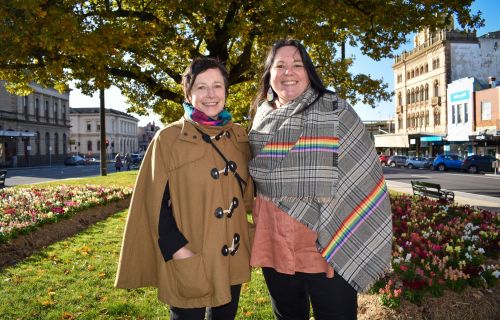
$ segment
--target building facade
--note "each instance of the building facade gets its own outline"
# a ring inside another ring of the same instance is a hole
[[[67,156],[70,130],[69,115],[69,92],[60,93],[54,89],[41,87],[35,84],[30,85],[34,92],[26,96],[13,95],[6,91],[4,81],[0,81],[0,167],[12,167],[35,166],[58,164],[62,164]]]
[[[389,136],[375,138],[377,147],[389,147],[399,154],[430,156],[445,152],[449,149],[447,137],[448,133],[448,112],[449,96],[447,92],[447,85],[455,80],[468,77],[477,79],[485,85],[488,77],[500,74],[500,51],[498,47],[500,40],[500,32],[489,33],[481,37],[476,37],[475,33],[470,33],[454,30],[451,25],[449,29],[433,32],[426,30],[419,33],[414,40],[414,49],[396,57],[393,67],[395,82],[395,118],[396,132],[393,139]]]
[[[70,139],[71,153],[91,157],[100,158],[100,154],[101,146],[107,143],[101,144],[100,133],[100,108],[70,108],[70,114],[71,132]],[[112,158],[115,154],[119,152],[123,155],[126,153],[134,153],[139,150],[138,137],[138,119],[126,113],[112,109],[106,109],[105,114],[105,119],[106,139],[108,143],[107,150],[108,157]]]
[[[139,127],[138,130],[139,152],[140,154],[145,153],[146,150],[156,133],[156,132],[160,130],[160,127],[155,125],[155,122],[152,122],[143,127]]]
[[[490,88],[476,92],[475,97],[475,114],[476,130],[469,138],[474,147],[474,153],[479,154],[496,156],[495,157],[500,160],[500,87],[493,83]]]

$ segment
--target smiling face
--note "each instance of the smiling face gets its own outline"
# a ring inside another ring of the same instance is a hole
[[[226,94],[224,79],[219,69],[213,68],[198,74],[193,84],[191,89],[189,102],[198,110],[201,111],[208,116],[215,119],[219,113],[223,110],[225,103],[225,92]]]
[[[298,49],[293,46],[283,46],[277,50],[270,72],[270,85],[276,93],[280,104],[285,104],[292,101],[300,95],[306,90],[310,83],[308,75]]]

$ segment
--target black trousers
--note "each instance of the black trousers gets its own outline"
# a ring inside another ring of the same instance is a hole
[[[282,274],[271,268],[262,268],[263,272],[271,297],[272,305],[274,313],[277,319],[282,320],[308,320],[310,317],[310,303],[312,306],[315,320],[351,320],[357,318],[357,292],[340,276],[336,274],[333,278],[327,278],[325,273],[297,273],[293,275]]]
[[[230,303],[221,306],[210,308],[178,308],[170,305],[170,320],[204,320],[207,314],[207,320],[234,320],[236,316],[241,288],[241,285],[231,285],[231,291],[232,299]]]

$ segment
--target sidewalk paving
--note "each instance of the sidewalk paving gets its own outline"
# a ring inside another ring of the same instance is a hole
[[[468,205],[480,207],[484,209],[489,210],[500,212],[500,198],[469,193],[459,191],[449,190],[455,192],[455,202],[462,205]],[[409,194],[413,194],[412,188],[410,183],[404,183],[396,181],[386,180],[386,183],[389,189],[393,191],[398,192]]]

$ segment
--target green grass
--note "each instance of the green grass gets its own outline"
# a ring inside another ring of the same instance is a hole
[[[110,173],[106,176],[97,176],[81,178],[58,180],[36,184],[34,185],[19,185],[15,188],[22,188],[34,186],[35,187],[41,187],[57,185],[65,184],[72,185],[76,185],[95,184],[105,186],[117,185],[133,187],[137,176],[138,170],[133,170],[131,171],[126,171],[115,173],[116,172]]]
[[[166,319],[168,315],[168,307],[157,300],[156,289],[149,288],[132,290],[117,289],[113,287],[127,211],[124,210],[96,224],[80,234],[54,244],[14,266],[0,271],[0,319]],[[269,297],[260,269],[253,270],[251,283],[243,286],[237,319],[273,319]],[[133,185],[137,172],[110,173],[107,177],[99,177],[65,180],[66,184]],[[41,185],[62,184],[62,181],[45,183]]]
[[[168,314],[168,307],[157,300],[155,288],[129,290],[117,289],[113,287],[127,210],[118,213],[104,221],[98,223],[84,232],[50,246],[13,267],[7,268],[0,273],[0,319],[92,319],[149,319],[166,318]],[[273,319],[266,287],[260,270],[253,270],[252,281],[249,285],[244,285],[240,302],[238,318],[247,319]]]

